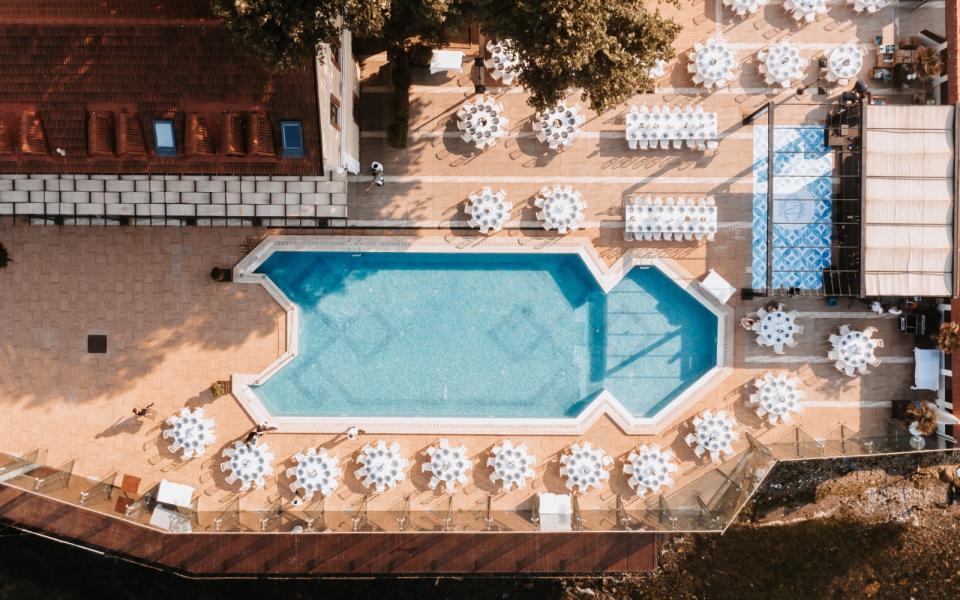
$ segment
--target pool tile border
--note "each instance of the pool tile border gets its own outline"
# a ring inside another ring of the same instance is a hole
[[[586,238],[539,240],[500,238],[467,239],[436,236],[413,237],[383,236],[292,236],[276,235],[264,239],[234,267],[234,282],[260,284],[287,313],[286,350],[258,374],[233,374],[231,391],[254,422],[268,421],[285,433],[339,433],[354,425],[369,433],[417,433],[549,435],[581,435],[600,418],[608,415],[626,434],[655,434],[669,426],[679,415],[732,372],[733,328],[733,308],[718,302],[702,288],[701,283],[675,261],[666,258],[642,256],[632,248],[609,267]],[[269,256],[278,251],[328,252],[515,253],[577,254],[604,291],[609,293],[634,266],[651,266],[659,269],[718,317],[717,365],[693,383],[652,417],[635,417],[609,392],[604,389],[577,417],[497,418],[407,417],[387,417],[273,416],[252,389],[251,385],[260,385],[298,355],[299,309],[268,276],[254,272]]]

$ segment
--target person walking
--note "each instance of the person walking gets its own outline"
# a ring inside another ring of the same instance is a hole
[[[132,409],[133,414],[137,417],[146,417],[149,413],[151,408],[155,403],[151,402],[151,403],[143,407],[136,407]]]

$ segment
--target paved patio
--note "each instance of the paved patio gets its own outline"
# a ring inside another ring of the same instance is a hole
[[[0,272],[0,299],[6,327],[0,342],[0,420],[5,434],[0,452],[21,453],[45,447],[49,465],[76,459],[75,472],[95,478],[114,471],[142,476],[145,489],[164,477],[199,489],[201,510],[217,511],[237,496],[219,472],[219,451],[255,426],[230,395],[214,400],[206,390],[213,381],[262,369],[284,351],[284,313],[259,286],[213,283],[207,275],[213,266],[233,266],[265,231],[252,229],[31,227],[4,223],[0,235],[15,262]],[[768,42],[789,34],[811,60],[807,85],[813,84],[816,57],[824,48],[854,39],[870,47],[883,26],[898,20],[900,36],[942,27],[944,3],[933,0],[912,13],[895,4],[873,15],[858,14],[834,1],[827,18],[799,29],[775,1],[754,17],[739,19],[713,1],[660,6],[686,25],[676,46],[679,56],[655,94],[633,99],[635,103],[699,104],[719,114],[721,137],[718,152],[703,155],[690,151],[629,151],[623,139],[625,105],[599,115],[588,113],[585,136],[564,153],[549,153],[534,139],[529,122],[532,114],[520,89],[494,90],[511,119],[511,137],[481,155],[460,142],[450,115],[474,91],[470,77],[416,74],[411,95],[411,142],[406,150],[388,148],[385,137],[390,90],[381,56],[364,62],[362,164],[378,159],[386,165],[387,185],[375,189],[364,176],[351,180],[348,213],[354,226],[417,226],[464,246],[478,241],[478,235],[450,228],[464,225],[463,200],[483,184],[505,188],[515,204],[512,227],[496,235],[549,245],[554,238],[536,229],[532,197],[543,184],[572,183],[588,202],[586,235],[609,263],[629,248],[675,259],[695,277],[713,267],[739,288],[751,285],[753,130],[739,121],[769,99],[776,103],[777,125],[818,125],[832,97],[777,92],[763,87],[752,56]],[[897,332],[894,318],[869,313],[862,304],[845,300],[832,309],[815,297],[788,300],[807,330],[783,357],[756,346],[751,333],[735,328],[735,373],[656,436],[628,436],[604,418],[581,437],[619,459],[640,443],[654,442],[673,449],[681,463],[677,486],[706,471],[683,441],[691,417],[705,409],[722,407],[734,413],[743,430],[770,444],[791,433],[792,426],[767,426],[744,404],[749,381],[767,370],[786,370],[801,377],[809,404],[796,423],[812,436],[825,436],[841,423],[868,436],[885,431],[892,400],[912,398],[912,339]],[[623,242],[622,201],[633,193],[709,194],[717,198],[720,226],[716,241],[707,243]],[[362,503],[364,489],[352,476],[355,454],[372,436],[350,441],[332,435],[270,434],[265,438],[276,456],[278,476],[296,451],[321,444],[342,457],[345,484],[324,504],[329,515],[347,515]],[[684,56],[695,42],[721,29],[744,63],[741,77],[728,89],[711,95],[692,87]],[[849,379],[826,362],[827,336],[843,323],[876,326],[887,345],[877,354],[885,362],[870,375]],[[218,439],[206,456],[182,464],[169,453],[159,434],[160,420],[185,406],[202,406],[216,422]],[[412,462],[408,480],[397,489],[369,499],[370,510],[398,509],[409,495],[412,510],[445,508],[448,496],[431,492],[420,469],[424,450],[437,435],[393,435]],[[526,506],[538,491],[565,492],[556,457],[575,438],[540,435],[523,439],[540,461],[532,488],[494,496],[494,510]],[[617,495],[631,497],[618,461],[604,490],[581,497],[580,508],[611,507]],[[492,491],[485,466],[476,466],[471,485],[453,495],[453,507],[477,508]],[[241,506],[248,510],[263,509],[280,497],[291,497],[282,475],[265,489],[244,495]],[[497,436],[449,436],[482,462]],[[86,355],[87,333],[108,333],[108,355]],[[131,408],[153,403],[157,420],[131,420]],[[746,302],[732,298],[737,320],[766,302]],[[891,102],[910,98],[884,89]],[[873,53],[866,54],[864,72],[872,65]]]

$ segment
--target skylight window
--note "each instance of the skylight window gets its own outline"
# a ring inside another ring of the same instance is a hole
[[[289,158],[300,158],[304,157],[304,147],[302,129],[302,125],[300,121],[281,121],[282,144],[283,156]]]
[[[155,120],[153,123],[156,148],[156,152],[158,156],[176,156],[176,145],[174,131],[174,125],[172,120]]]

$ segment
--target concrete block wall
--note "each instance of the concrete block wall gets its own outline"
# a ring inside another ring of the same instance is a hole
[[[251,226],[257,218],[265,227],[315,227],[320,219],[326,219],[334,226],[345,226],[347,214],[347,184],[345,175],[303,176],[105,175],[67,174],[0,174],[0,215],[29,216],[34,224],[96,225],[117,224],[121,218],[134,225],[153,226],[175,226],[193,224],[204,226]]]

